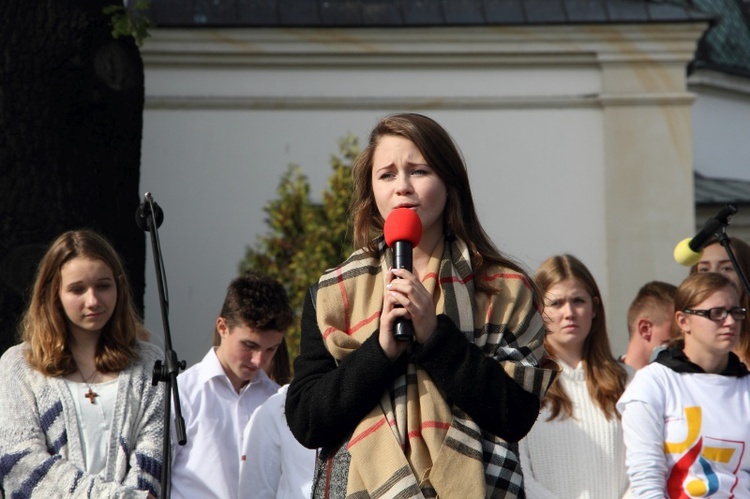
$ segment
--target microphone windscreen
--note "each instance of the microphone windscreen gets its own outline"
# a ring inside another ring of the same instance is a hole
[[[691,249],[689,245],[692,239],[691,238],[687,238],[677,244],[674,250],[674,259],[681,265],[690,267],[698,263],[702,257],[703,251],[696,252]]]
[[[422,233],[422,224],[420,219],[416,212],[408,208],[397,208],[390,213],[386,219],[384,226],[384,234],[386,242],[391,248],[397,241],[408,241],[414,246],[418,246]]]

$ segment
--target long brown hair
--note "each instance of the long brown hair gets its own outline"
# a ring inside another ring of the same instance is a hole
[[[729,242],[730,246],[740,268],[746,279],[750,280],[750,245],[737,238],[730,237]],[[741,325],[740,330],[740,335],[738,343],[734,350],[743,362],[747,364],[750,363],[750,316],[746,316]],[[744,288],[739,289],[741,306],[750,310],[750,297]],[[698,263],[690,268],[690,275],[698,273]],[[707,246],[713,244],[720,244],[718,239],[713,239]]]
[[[419,150],[429,165],[444,183],[448,194],[444,213],[445,223],[444,231],[446,235],[456,236],[468,245],[475,275],[484,276],[488,267],[494,265],[507,267],[528,277],[521,265],[499,251],[480,224],[474,205],[467,170],[460,152],[447,131],[431,118],[415,113],[392,114],[380,120],[371,132],[366,146],[354,161],[352,173],[353,177],[353,193],[350,210],[353,215],[353,240],[355,248],[363,248],[371,255],[377,254],[377,236],[382,234],[384,221],[377,208],[372,187],[372,173],[374,151],[383,136],[397,136],[411,141]],[[482,291],[493,292],[481,279],[475,279],[475,286]],[[529,278],[529,285],[534,286]]]
[[[39,264],[30,302],[21,322],[21,338],[29,345],[25,353],[27,361],[35,369],[48,376],[66,375],[76,371],[76,365],[69,346],[71,336],[66,323],[65,313],[60,301],[61,269],[67,262],[78,257],[101,260],[112,270],[117,291],[117,299],[113,314],[102,330],[95,356],[96,369],[104,373],[121,371],[131,365],[139,356],[137,344],[138,337],[146,334],[133,304],[130,286],[121,260],[109,242],[97,233],[89,230],[76,230],[63,233],[51,244]]]
[[[266,369],[265,368],[267,374],[273,381],[282,386],[291,382],[292,378],[291,366],[290,359],[286,342],[286,338],[284,338],[278,348]]]
[[[583,263],[573,256],[565,254],[551,257],[544,261],[535,272],[534,279],[541,292],[546,294],[551,287],[567,279],[574,279],[581,284],[592,298],[594,314],[590,331],[583,343],[583,365],[587,389],[590,396],[600,408],[608,420],[618,416],[615,405],[625,389],[627,378],[626,370],[613,358],[609,342],[603,303],[599,289],[591,273]],[[550,407],[551,414],[548,420],[552,420],[558,417],[565,419],[573,416],[572,402],[560,383],[553,383],[542,402],[544,407]],[[545,347],[554,358],[554,350],[546,340]]]

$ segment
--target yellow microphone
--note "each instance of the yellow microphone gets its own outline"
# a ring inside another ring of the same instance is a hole
[[[674,249],[674,258],[680,265],[691,267],[699,262],[703,254],[703,250],[693,251],[690,246],[691,238],[685,238],[676,245]]]

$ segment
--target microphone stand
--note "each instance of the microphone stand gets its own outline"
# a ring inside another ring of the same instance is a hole
[[[746,296],[750,297],[750,284],[737,260],[731,247],[731,242],[726,232],[726,226],[723,224],[721,229],[717,234],[719,242],[725,249],[734,269],[740,280],[745,290]]]
[[[170,395],[173,396],[175,412],[175,430],[178,443],[184,446],[187,440],[185,424],[180,405],[177,378],[180,369],[184,370],[186,366],[185,361],[178,361],[176,352],[172,348],[171,336],[168,319],[168,300],[165,293],[165,284],[166,278],[163,269],[158,232],[158,228],[163,220],[163,210],[155,203],[151,194],[147,192],[144,197],[144,201],[139,207],[136,213],[136,223],[143,230],[150,232],[164,333],[164,362],[157,360],[153,368],[152,385],[156,386],[159,381],[167,384],[164,393],[164,431],[162,451],[163,455],[161,479],[161,497],[167,499],[171,498],[171,464],[172,460],[171,445],[171,412]]]

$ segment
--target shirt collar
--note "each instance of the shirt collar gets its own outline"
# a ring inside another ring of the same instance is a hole
[[[212,347],[204,357],[201,362],[200,379],[201,383],[206,383],[210,380],[216,377],[221,377],[228,378],[217,356],[215,347]]]
[[[212,347],[204,357],[201,362],[200,379],[202,384],[208,383],[212,378],[222,378],[231,387],[231,382],[226,374],[216,353],[216,348]],[[262,368],[255,377],[246,385],[241,389],[241,393],[250,386],[257,384],[269,384],[273,385],[274,383],[267,375]]]

